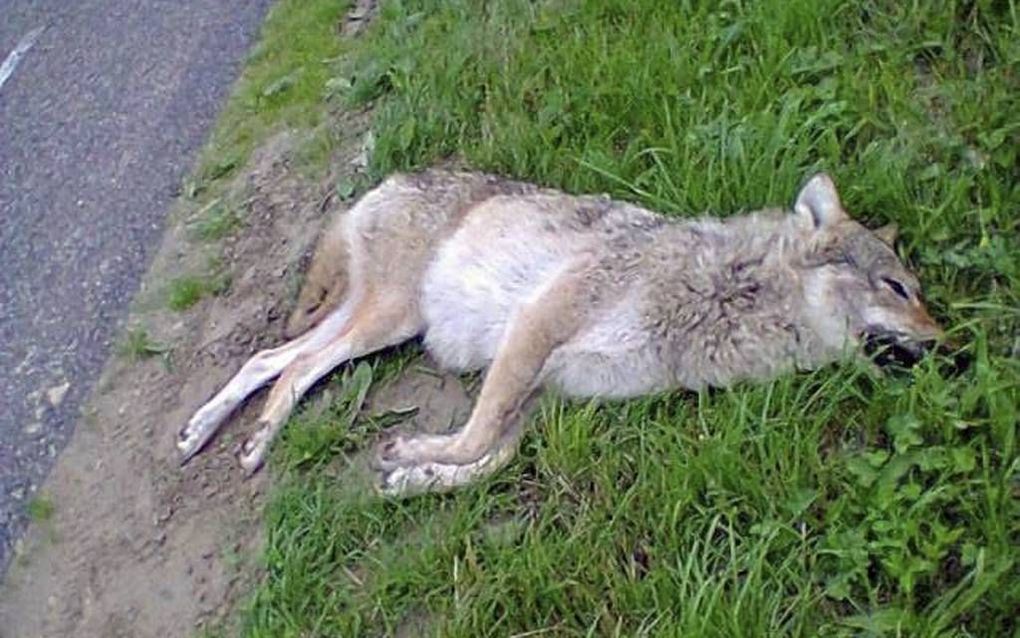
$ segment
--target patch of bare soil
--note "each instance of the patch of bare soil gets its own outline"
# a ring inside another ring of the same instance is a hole
[[[137,362],[115,357],[109,363],[72,439],[41,492],[55,505],[52,518],[32,524],[0,591],[0,638],[47,636],[189,636],[205,623],[222,622],[260,575],[257,563],[264,497],[270,478],[266,469],[246,481],[233,453],[253,428],[262,399],[259,395],[231,419],[209,446],[186,466],[180,467],[175,441],[179,428],[255,351],[282,341],[281,332],[316,235],[331,211],[344,207],[334,196],[337,180],[349,179],[368,118],[349,116],[344,123],[350,148],[342,149],[329,177],[318,184],[301,177],[292,165],[300,141],[292,134],[280,134],[254,156],[246,171],[230,186],[224,200],[241,207],[244,224],[224,246],[224,265],[232,276],[228,292],[205,300],[183,314],[159,309],[135,312],[130,322],[145,326],[153,337],[174,347],[169,367],[159,356]],[[468,408],[467,399],[457,380],[412,370],[369,400],[377,408],[417,406],[427,429],[442,428]],[[203,260],[184,219],[171,224],[143,286],[142,298],[161,299],[157,291],[174,276],[200,268]]]
[[[372,20],[378,13],[378,0],[355,0],[344,19],[339,26],[340,34],[346,37],[357,36],[370,24]]]
[[[266,482],[265,474],[244,482],[229,449],[248,419],[240,415],[239,425],[188,466],[180,468],[173,437],[192,411],[227,379],[248,355],[277,338],[279,318],[286,312],[288,274],[297,270],[321,223],[318,188],[295,176],[289,166],[295,140],[284,134],[254,156],[250,172],[230,189],[229,199],[245,198],[244,228],[226,243],[225,251],[234,280],[227,295],[205,300],[188,313],[144,312],[132,318],[158,340],[173,345],[172,366],[156,357],[138,363],[116,357],[108,364],[85,415],[42,491],[56,506],[51,522],[31,528],[0,596],[0,632],[4,636],[181,636],[193,633],[198,622],[221,613],[250,579],[234,557],[256,551],[259,511]],[[186,222],[169,228],[142,290],[153,298],[171,277],[194,270],[199,259]]]

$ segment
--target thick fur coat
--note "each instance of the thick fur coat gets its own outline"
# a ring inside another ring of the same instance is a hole
[[[186,458],[197,452],[234,408],[257,388],[279,375],[262,416],[262,427],[245,446],[240,461],[250,471],[261,465],[267,447],[298,399],[319,378],[343,362],[419,335],[441,365],[459,371],[488,369],[481,394],[467,425],[448,435],[393,435],[379,446],[377,461],[383,489],[394,493],[460,485],[497,468],[512,456],[527,400],[547,384],[573,397],[628,397],[666,389],[729,385],[738,380],[770,378],[789,370],[814,368],[856,351],[868,338],[879,337],[916,349],[941,333],[921,302],[919,284],[894,253],[890,228],[871,232],[848,217],[830,178],[819,174],[806,183],[790,212],[774,209],[725,218],[674,219],[603,196],[574,196],[484,174],[436,171],[391,177],[336,220],[323,236],[287,331],[294,341],[254,356],[219,394],[199,410],[182,432],[180,447]]]

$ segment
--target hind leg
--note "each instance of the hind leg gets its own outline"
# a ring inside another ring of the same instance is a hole
[[[177,445],[182,456],[182,464],[194,456],[212,437],[230,414],[249,396],[277,376],[297,358],[320,349],[344,331],[349,321],[353,304],[349,302],[336,309],[311,331],[296,339],[275,348],[261,351],[246,362],[241,369],[219,392],[196,412],[180,432]]]
[[[259,420],[260,428],[243,444],[239,460],[241,465],[250,474],[263,464],[268,447],[286,421],[298,401],[317,381],[344,362],[405,341],[421,331],[423,324],[416,307],[409,302],[387,305],[369,302],[360,306],[351,318],[348,328],[320,350],[304,353],[291,362],[274,385]]]

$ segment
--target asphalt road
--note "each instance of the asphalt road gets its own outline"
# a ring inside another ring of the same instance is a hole
[[[44,28],[0,89],[0,574],[8,563],[14,543],[24,523],[26,504],[72,433],[81,405],[95,382],[162,231],[165,214],[206,135],[272,0],[192,0],[185,2],[158,0],[6,0],[0,3],[0,62],[32,31]]]

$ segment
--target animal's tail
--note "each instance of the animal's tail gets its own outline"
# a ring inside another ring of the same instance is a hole
[[[294,310],[291,314],[284,329],[284,336],[288,339],[296,338],[313,327],[341,303],[349,285],[348,263],[349,253],[342,223],[334,223],[321,237],[315,250]]]

